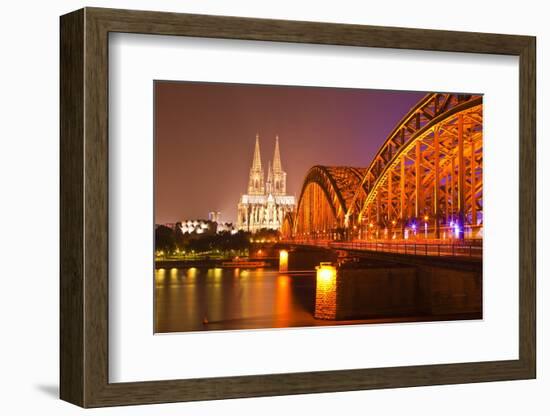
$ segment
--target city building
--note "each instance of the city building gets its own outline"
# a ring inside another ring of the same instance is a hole
[[[206,220],[196,219],[198,220],[185,220],[178,224],[183,234],[214,234],[216,231],[216,224]]]
[[[216,222],[221,222],[221,213],[218,211],[212,211],[208,213],[208,217],[209,221]]]
[[[237,229],[254,232],[264,228],[279,230],[282,225],[285,215],[295,209],[295,197],[286,193],[286,174],[283,170],[281,161],[278,135],[276,139],[273,161],[268,163],[267,180],[265,178],[261,160],[259,138],[257,134],[255,145],[253,160],[249,175],[247,193],[240,196],[238,207]]]
[[[179,227],[183,234],[203,234],[207,235],[218,234],[224,232],[229,232],[234,235],[238,231],[232,223],[224,222],[220,221],[220,213],[218,212],[216,217],[217,221],[203,219],[185,220],[175,224],[172,228]]]
[[[221,222],[216,222],[216,231],[218,234],[224,232],[229,232],[232,234],[236,234],[238,231],[234,225],[233,223],[223,222],[219,221]]]

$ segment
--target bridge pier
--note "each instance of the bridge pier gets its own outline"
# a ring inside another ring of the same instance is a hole
[[[336,267],[322,263],[317,269],[315,311],[314,315],[316,319],[337,320],[379,318],[408,318],[412,320],[441,319],[480,319],[482,315],[482,301],[481,272],[474,270],[464,270],[435,266],[393,265],[359,262]]]

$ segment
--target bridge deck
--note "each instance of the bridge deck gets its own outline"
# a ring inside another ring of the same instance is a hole
[[[423,242],[395,241],[397,242],[379,241],[359,241],[341,242],[325,240],[290,240],[281,242],[292,244],[321,247],[342,250],[379,252],[400,254],[416,256],[457,257],[465,257],[482,259],[483,247],[480,241],[474,240],[463,242],[442,242],[439,240],[431,240]]]

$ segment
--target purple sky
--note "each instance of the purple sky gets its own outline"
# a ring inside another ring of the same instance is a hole
[[[155,223],[170,223],[185,219],[207,218],[208,211],[221,211],[223,221],[235,221],[238,200],[241,194],[246,192],[256,133],[260,135],[262,163],[266,175],[268,161],[272,160],[276,134],[279,136],[283,169],[287,172],[287,192],[298,197],[306,171],[315,164],[332,166],[341,165],[367,167],[376,152],[395,125],[425,93],[355,89],[267,86],[236,84],[172,82],[156,81],[155,86],[155,186]]]

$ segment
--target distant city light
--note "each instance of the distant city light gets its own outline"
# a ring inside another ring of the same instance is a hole
[[[208,221],[204,219],[192,220],[187,220],[181,221],[180,231],[184,234],[202,234],[207,232],[207,230],[215,230],[216,233],[219,234],[223,232],[229,232],[234,236],[238,231],[232,223],[224,222],[220,220],[220,212],[210,212]]]

